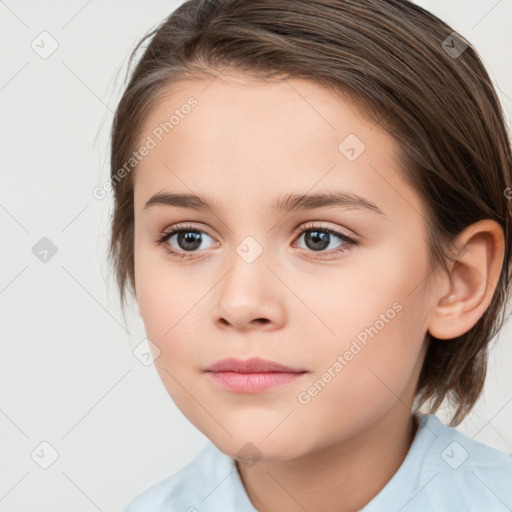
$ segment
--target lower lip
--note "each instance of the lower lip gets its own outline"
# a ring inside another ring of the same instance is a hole
[[[208,372],[212,379],[223,387],[231,391],[245,393],[258,393],[284,384],[292,381],[302,376],[306,372],[296,373],[276,372],[254,373],[244,373],[223,371],[221,372]]]

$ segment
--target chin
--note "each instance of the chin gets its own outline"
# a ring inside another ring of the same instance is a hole
[[[300,442],[300,440],[288,437],[286,439],[282,436],[277,435],[272,439],[273,434],[265,439],[266,434],[261,436],[257,435],[251,436],[250,431],[241,436],[236,436],[233,431],[233,438],[227,435],[220,438],[208,436],[212,443],[221,451],[232,458],[236,459],[241,463],[247,462],[248,466],[253,465],[259,460],[272,461],[280,461],[292,459],[304,455],[304,447]]]

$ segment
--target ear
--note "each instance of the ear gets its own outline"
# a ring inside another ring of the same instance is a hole
[[[450,274],[444,275],[439,288],[440,292],[435,298],[436,302],[429,320],[428,330],[433,337],[441,339],[451,339],[468,332],[477,322],[487,309],[492,299],[502,267],[505,247],[503,229],[495,220],[486,219],[470,225],[458,236],[455,246],[460,248],[456,261],[449,264]]]

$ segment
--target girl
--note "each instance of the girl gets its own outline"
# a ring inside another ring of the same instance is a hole
[[[189,465],[138,495],[124,511],[278,512],[506,511],[512,509],[512,457],[461,434],[455,428],[474,406],[485,382],[487,345],[503,324],[511,277],[512,157],[503,114],[488,75],[473,47],[434,15],[404,0],[187,0],[139,43],[152,36],[132,75],[116,111],[112,132],[111,177],[115,200],[110,251],[123,301],[129,288],[136,299],[162,383],[185,416],[211,440]],[[434,414],[445,398],[454,406],[451,424],[446,427]]]

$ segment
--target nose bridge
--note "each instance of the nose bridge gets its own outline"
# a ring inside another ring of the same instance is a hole
[[[266,288],[268,284],[266,281],[272,276],[267,267],[269,263],[268,250],[254,235],[246,235],[234,248],[233,253],[230,259],[230,270],[226,278],[230,288],[234,285],[234,289],[230,291],[242,295],[251,293],[260,292]],[[251,289],[243,289],[244,286],[250,287]]]
[[[235,251],[237,255],[242,261],[248,265],[251,265],[260,259],[260,265],[262,260],[268,259],[266,254],[264,259],[262,257],[263,253],[268,253],[268,248],[264,248],[264,242],[261,240],[262,236],[260,235],[258,240],[255,236],[251,235],[246,235],[242,240],[235,248]]]
[[[274,275],[267,267],[272,265],[270,252],[252,235],[247,235],[236,245],[229,263],[229,270],[220,284],[215,311],[216,318],[222,320],[240,328],[249,327],[250,323],[255,320],[276,323],[282,312],[282,304],[279,304],[275,288],[278,284]]]

